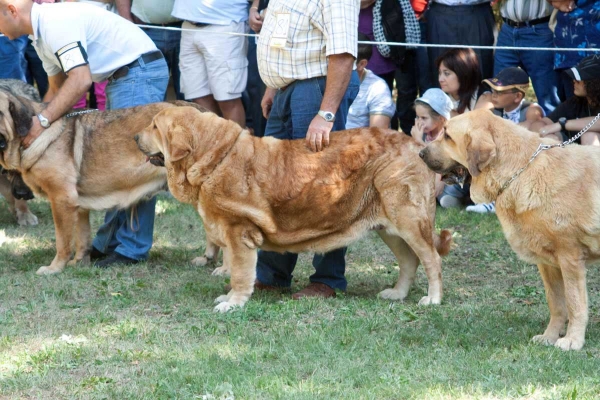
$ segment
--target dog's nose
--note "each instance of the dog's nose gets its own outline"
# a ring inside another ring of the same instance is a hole
[[[425,150],[427,149],[422,149],[419,153],[420,158],[422,158],[422,160],[425,156]]]
[[[139,135],[136,134],[134,137],[134,139],[136,142],[136,144],[139,140]]]

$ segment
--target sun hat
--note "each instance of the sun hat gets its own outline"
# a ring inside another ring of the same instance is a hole
[[[583,81],[592,79],[596,79],[600,78],[600,55],[596,54],[584,58],[575,66],[565,71],[573,80],[579,81]]]
[[[415,101],[420,102],[427,104],[437,113],[443,117],[447,119],[451,119],[451,110],[453,109],[453,105],[451,100],[447,94],[438,88],[433,88],[427,90],[422,96]]]

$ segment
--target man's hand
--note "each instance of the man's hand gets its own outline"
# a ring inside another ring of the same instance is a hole
[[[260,31],[262,27],[263,21],[261,16],[257,8],[252,7],[249,12],[249,17],[248,22],[251,29],[256,33],[260,33]]]
[[[329,146],[329,135],[331,131],[333,126],[333,122],[328,122],[324,120],[321,116],[317,115],[312,120],[307,132],[306,139],[306,143],[309,148],[314,152],[320,151]]]
[[[271,111],[271,108],[273,104],[273,100],[278,89],[266,88],[265,93],[261,102],[261,108],[265,119],[268,119]]]
[[[45,129],[41,125],[37,116],[33,116],[32,119],[32,126],[27,136],[23,139],[22,144],[23,148],[28,148],[34,140],[38,138],[40,135]]]

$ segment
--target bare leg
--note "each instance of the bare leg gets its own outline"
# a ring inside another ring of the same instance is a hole
[[[223,116],[223,118],[231,120],[235,122],[242,127],[246,127],[246,120],[245,111],[242,103],[241,98],[225,101],[219,101],[218,104]]]

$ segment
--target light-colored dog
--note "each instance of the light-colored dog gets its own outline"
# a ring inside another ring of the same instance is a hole
[[[472,177],[471,198],[478,203],[496,202],[496,212],[507,239],[514,251],[525,261],[537,264],[545,289],[550,312],[550,321],[545,333],[533,337],[534,341],[553,345],[564,350],[581,349],[584,343],[588,315],[586,277],[586,264],[600,258],[600,150],[596,147],[574,145],[542,151],[529,165],[529,160],[541,143],[550,144],[555,143],[484,110],[476,110],[452,119],[447,124],[444,134],[425,148],[420,154],[429,167],[452,183],[466,168]],[[565,337],[560,337],[568,319],[568,326]],[[526,168],[517,176],[518,169]],[[515,175],[515,179],[502,190]]]
[[[385,290],[380,294],[383,298],[398,299],[406,298],[420,260],[425,269],[429,283],[428,293],[418,304],[438,304],[442,301],[441,255],[447,254],[451,244],[451,233],[445,230],[439,237],[434,231],[436,205],[434,194],[434,175],[419,159],[418,152],[423,147],[405,135],[391,130],[361,129],[332,133],[330,146],[316,154],[305,147],[304,142],[254,137],[234,123],[210,113],[202,113],[192,108],[180,108],[159,112],[150,126],[136,138],[140,149],[153,160],[164,161],[167,168],[169,188],[174,196],[181,201],[195,205],[204,223],[208,241],[223,248],[224,265],[231,269],[231,292],[216,299],[216,311],[225,312],[235,306],[243,306],[252,294],[256,274],[257,248],[281,252],[325,252],[348,245],[371,229],[379,228],[378,233],[397,258],[400,269],[399,280],[394,288]]]

